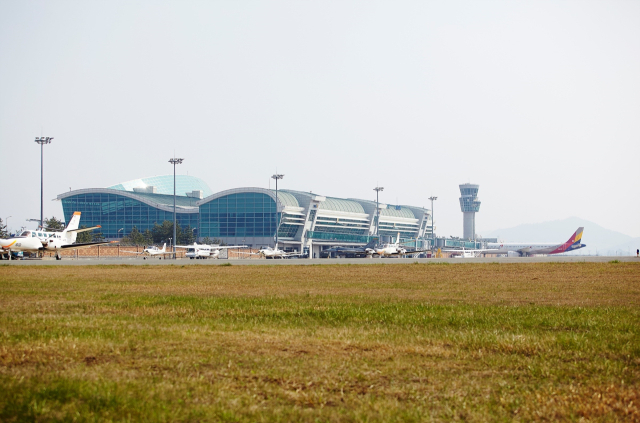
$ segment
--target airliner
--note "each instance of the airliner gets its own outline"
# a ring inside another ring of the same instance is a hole
[[[516,253],[521,256],[526,256],[540,254],[558,254],[573,251],[587,246],[581,243],[584,227],[580,227],[566,242],[561,244],[547,243],[487,243],[487,249],[473,251],[494,254],[501,254]]]

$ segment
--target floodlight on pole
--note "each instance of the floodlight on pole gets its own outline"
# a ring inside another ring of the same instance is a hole
[[[174,158],[169,159],[169,163],[173,164],[174,182],[174,192],[173,197],[174,203],[173,212],[174,210],[173,217],[173,245],[172,249],[174,260],[176,259],[176,250],[175,246],[176,234],[176,177],[175,168],[176,164],[182,164],[184,158]]]
[[[431,200],[431,208],[432,226],[431,224],[432,232],[433,245],[435,248],[435,242],[436,244],[434,230],[435,229],[434,218],[434,209],[433,201],[438,199],[437,198],[436,196],[432,196],[427,199]]]
[[[276,185],[276,225],[275,244],[275,248],[277,251],[278,247],[278,234],[280,223],[280,221],[278,217],[278,181],[279,179],[283,179],[284,175],[285,174],[279,174],[277,173],[271,176],[272,179],[275,179]]]
[[[40,144],[41,148],[41,206],[40,223],[40,227],[43,228],[43,219],[44,221],[43,214],[43,145],[52,143],[53,137],[36,137],[35,140],[36,143]]]
[[[373,189],[376,191],[376,209],[377,213],[376,224],[376,228],[375,235],[379,235],[379,222],[380,218],[379,197],[379,192],[384,190],[384,187],[379,187],[379,186]]]

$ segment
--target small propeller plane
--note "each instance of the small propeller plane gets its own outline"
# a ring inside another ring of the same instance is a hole
[[[260,255],[261,258],[270,259],[274,259],[278,258],[282,259],[297,256],[304,256],[304,253],[296,253],[298,252],[290,253],[276,248],[268,247],[263,247],[256,253],[245,253],[241,252],[240,254]]]
[[[183,246],[175,246],[178,248],[187,249],[185,256],[191,259],[202,259],[211,258],[218,259],[220,255],[221,250],[227,249],[240,248],[246,248],[246,245],[230,246],[224,246],[201,244],[197,244],[195,241],[193,245]]]
[[[67,249],[75,249],[84,248],[96,245],[102,245],[118,242],[116,241],[106,241],[82,243],[75,243],[78,233],[97,229],[102,227],[98,225],[93,227],[78,229],[81,215],[81,212],[75,212],[66,228],[61,232],[51,232],[36,230],[27,230],[22,232],[20,236],[7,239],[0,239],[0,245],[3,253],[8,251],[9,259],[11,259],[11,252],[35,252],[48,251],[55,252],[56,260],[62,260],[61,251]]]
[[[146,260],[147,256],[151,258],[151,257],[160,256],[159,259],[161,259],[167,255],[172,255],[175,253],[166,251],[166,244],[165,242],[162,249],[159,249],[156,245],[148,247],[144,246],[142,252],[130,251],[123,251],[123,252],[135,254],[139,255],[143,255],[143,259]]]
[[[366,250],[367,256],[371,257],[375,254],[381,257],[387,257],[403,255],[407,255],[419,253],[426,251],[427,250],[408,250],[400,244],[400,233],[398,233],[395,243],[383,245],[382,247],[367,248]]]

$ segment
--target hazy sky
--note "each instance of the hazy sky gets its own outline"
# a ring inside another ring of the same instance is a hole
[[[56,137],[51,145],[45,146],[45,216],[62,216],[61,203],[51,199],[70,189],[104,187],[127,180],[173,172],[168,160],[175,153],[186,160],[177,170],[206,180],[214,192],[242,186],[266,187],[275,169],[286,175],[280,187],[342,197],[375,198],[374,186],[384,186],[380,201],[429,207],[428,196],[436,195],[435,215],[439,235],[463,235],[458,184],[468,182],[480,184],[481,209],[475,220],[478,232],[518,225],[577,216],[632,236],[640,236],[640,1],[415,1],[362,2],[338,1],[37,1],[0,0],[0,155],[4,174],[0,186],[0,217],[15,229],[40,216],[40,149],[33,139],[41,135]]]

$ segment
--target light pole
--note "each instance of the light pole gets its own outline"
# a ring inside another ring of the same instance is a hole
[[[54,137],[36,137],[35,140],[36,143],[40,144],[41,148],[41,206],[40,223],[40,227],[43,228],[43,144],[50,144]]]
[[[11,234],[10,233],[8,225],[8,219],[12,217],[13,216],[8,216],[7,218],[6,216],[4,223],[5,223],[5,227],[7,234]]]
[[[284,175],[282,174],[276,174],[272,175],[271,179],[275,179],[276,183],[276,223],[275,246],[276,251],[278,248],[278,236],[279,224],[280,222],[278,218],[278,181],[279,179],[283,179]]]
[[[433,244],[432,249],[434,248],[436,243],[435,238],[434,230],[435,226],[434,221],[434,208],[433,210],[434,205],[433,204],[434,200],[437,200],[437,197],[433,196],[432,196],[427,199],[431,200],[432,228],[432,236]]]
[[[380,217],[379,200],[379,192],[384,190],[384,187],[379,187],[379,186],[373,189],[376,191],[376,209],[377,213],[376,224],[376,228],[375,235],[379,235],[379,221]]]
[[[173,164],[174,176],[174,205],[173,210],[174,208],[173,219],[173,240],[176,241],[176,185],[175,168],[176,164],[182,164],[184,158],[174,158],[169,159],[169,163]],[[174,260],[176,260],[175,242],[173,242],[173,247],[172,249]]]
[[[120,228],[117,232],[119,234],[122,230],[123,232],[124,230],[124,228]],[[123,233],[123,239],[125,234],[124,233],[124,232]]]

